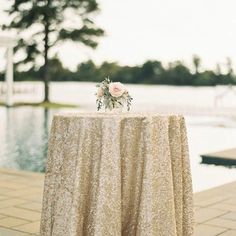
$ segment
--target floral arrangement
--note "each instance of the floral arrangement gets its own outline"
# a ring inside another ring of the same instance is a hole
[[[127,108],[128,112],[130,110],[132,98],[129,94],[128,90],[126,88],[122,83],[118,82],[113,82],[108,78],[104,78],[106,79],[96,86],[97,88],[97,92],[96,94],[97,98],[96,102],[97,104],[97,108],[98,112],[103,107],[105,107],[105,111],[106,110],[122,109],[126,103]]]

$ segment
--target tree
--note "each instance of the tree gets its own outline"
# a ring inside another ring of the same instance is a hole
[[[144,63],[141,68],[141,74],[139,79],[143,80],[147,83],[160,83],[161,79],[161,75],[163,74],[164,70],[164,69],[161,62],[157,61],[151,61],[149,60]]]
[[[89,61],[82,63],[77,67],[77,74],[78,80],[83,81],[98,81],[97,78],[98,75],[96,66],[90,59]]]
[[[232,75],[233,73],[233,67],[231,58],[227,57],[226,59],[226,63],[228,75]]]
[[[195,74],[198,74],[199,73],[199,69],[201,62],[200,56],[199,58],[197,55],[194,55],[193,58],[193,64],[195,68]]]
[[[194,79],[191,73],[190,72],[189,68],[184,65],[181,61],[177,61],[175,62],[170,64],[168,69],[165,72],[164,79],[163,83],[167,84],[178,85],[192,85]]]
[[[57,56],[54,56],[56,57],[50,59],[48,63],[48,70],[49,76],[52,82],[53,81],[65,81],[72,80],[73,78],[73,73],[67,69],[63,67],[63,65]],[[39,69],[38,72],[39,76],[41,73],[42,75],[43,67]]]
[[[16,29],[22,37],[15,51],[25,51],[25,58],[20,62],[29,65],[32,67],[36,65],[36,61],[43,58],[42,73],[42,77],[45,87],[45,96],[44,101],[49,101],[49,84],[50,80],[49,71],[50,50],[61,42],[68,40],[78,42],[91,48],[96,48],[97,44],[98,44],[97,39],[105,33],[101,28],[96,27],[93,19],[95,14],[99,9],[97,0],[12,0],[11,8],[7,10],[12,20],[8,25],[4,25],[3,28]]]

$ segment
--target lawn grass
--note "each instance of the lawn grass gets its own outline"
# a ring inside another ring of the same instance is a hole
[[[47,102],[34,103],[28,102],[30,103],[26,102],[20,102],[18,103],[14,103],[12,107],[29,106],[37,107],[41,107],[51,109],[68,108],[78,108],[78,105],[72,104],[61,103]],[[1,102],[0,101],[0,106],[5,106],[5,103]]]

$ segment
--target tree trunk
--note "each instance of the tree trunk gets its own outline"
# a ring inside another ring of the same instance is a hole
[[[49,82],[48,67],[48,62],[44,63],[43,69],[43,73],[44,89],[44,102],[49,102],[49,84],[50,80]]]
[[[45,26],[44,31],[45,31],[44,44],[44,58],[43,73],[42,78],[44,82],[44,102],[49,102],[49,93],[50,95],[49,86],[50,80],[48,68],[48,59],[49,41],[49,22],[47,14],[45,14],[45,19],[44,17],[45,22]],[[48,5],[50,4],[50,0],[48,0]]]

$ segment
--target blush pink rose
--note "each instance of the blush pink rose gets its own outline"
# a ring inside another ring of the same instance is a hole
[[[109,90],[110,94],[114,97],[119,97],[123,95],[123,94],[126,90],[125,86],[119,82],[112,82],[114,83],[110,83],[109,86]]]
[[[104,92],[102,88],[100,86],[97,91],[97,97],[99,98],[103,96],[104,94]]]

